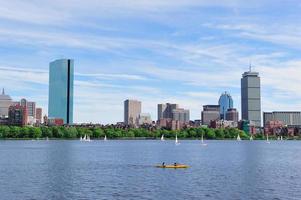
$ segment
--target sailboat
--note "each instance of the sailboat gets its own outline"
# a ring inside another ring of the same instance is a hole
[[[237,141],[241,141],[240,135],[238,133],[237,140]]]
[[[277,140],[280,140],[280,137],[278,135]]]
[[[251,134],[250,139],[251,140],[253,140],[253,136]]]
[[[86,141],[90,142],[91,140],[89,135],[88,134],[87,139]]]
[[[269,138],[267,133],[266,142],[267,143],[269,144],[270,143]]]
[[[280,138],[281,142],[283,140],[283,136],[281,136]]]
[[[180,144],[177,137],[177,133],[176,135],[175,142],[176,145],[179,145]]]
[[[105,134],[104,141],[107,141],[107,136]]]
[[[80,141],[83,141],[83,137],[81,135],[80,137]]]
[[[205,144],[204,141],[203,135],[202,133],[201,144],[203,146],[207,146],[206,142]]]
[[[164,137],[164,133],[161,137],[161,141],[165,141]]]

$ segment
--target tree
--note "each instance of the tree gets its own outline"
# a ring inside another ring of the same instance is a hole
[[[214,131],[217,139],[224,139],[225,135],[224,134],[224,130],[222,129],[215,129]]]
[[[63,133],[61,129],[61,128],[55,126],[51,128],[53,137],[58,138],[62,138],[63,137]]]
[[[98,128],[94,128],[93,131],[93,137],[96,138],[104,137],[105,135],[104,136],[104,131],[102,129]]]
[[[8,135],[9,137],[10,128],[7,126],[0,126],[0,137],[3,138],[7,138]]]

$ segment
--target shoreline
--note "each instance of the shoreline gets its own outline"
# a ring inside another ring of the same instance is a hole
[[[71,141],[80,141],[80,139],[78,138],[49,138],[48,140],[45,138],[35,138],[37,139],[31,138],[0,138],[0,141],[47,141],[54,140],[58,141],[62,140]],[[132,138],[125,137],[121,138],[108,138],[108,141],[126,140],[133,141],[137,141],[141,140],[142,141],[146,140],[161,141],[160,138],[152,138],[140,137]],[[230,139],[231,138],[219,139],[208,139],[204,138],[204,140],[209,141],[237,141],[236,138]],[[294,138],[290,137],[292,138],[285,138],[281,141],[301,141],[301,138]],[[188,140],[194,141],[195,140],[201,140],[201,138],[178,138],[178,139],[183,141]],[[95,139],[91,138],[92,141],[104,141],[103,138],[97,138]],[[165,141],[173,141],[176,139],[174,138],[166,138]],[[277,138],[273,139],[274,138],[270,138],[269,141],[280,141],[282,140],[277,140]],[[266,139],[255,139],[252,141],[266,141]],[[248,139],[241,139],[241,141],[251,141]]]

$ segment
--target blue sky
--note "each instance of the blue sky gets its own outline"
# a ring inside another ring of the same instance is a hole
[[[142,100],[142,112],[151,113],[153,119],[157,118],[157,104],[166,102],[177,103],[182,107],[190,109],[192,119],[199,119],[203,104],[216,104],[221,93],[228,90],[234,99],[234,106],[240,109],[240,75],[247,70],[250,62],[259,73],[262,79],[262,111],[285,110],[301,110],[301,1],[297,0],[226,0],[222,1],[214,0],[100,0],[27,0],[0,0],[0,84],[15,101],[23,97],[37,102],[47,114],[48,94],[48,68],[49,62],[59,58],[73,58],[75,62],[75,93],[74,118],[76,122],[90,122],[113,123],[123,120],[123,101],[128,98]]]

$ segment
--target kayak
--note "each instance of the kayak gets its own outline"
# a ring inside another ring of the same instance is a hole
[[[180,168],[189,168],[189,166],[188,165],[178,164],[176,165],[164,165],[166,166],[160,165],[156,165],[157,168],[171,168],[175,169]]]

